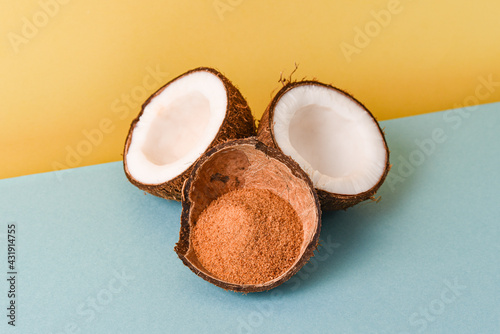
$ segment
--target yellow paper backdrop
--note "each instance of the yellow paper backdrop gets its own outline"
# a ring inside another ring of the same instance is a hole
[[[280,74],[289,75],[297,62],[299,67],[293,78],[316,78],[348,91],[361,101],[381,120],[500,100],[500,2],[496,0],[475,1],[459,0],[294,1],[232,0],[167,1],[25,0],[19,2],[0,0],[2,5],[0,13],[0,75],[0,150],[3,162],[0,166],[0,178],[4,178],[120,160],[123,144],[129,125],[147,96],[167,81],[187,70],[200,66],[216,67],[239,87],[257,118],[261,116],[274,91],[279,88]]]

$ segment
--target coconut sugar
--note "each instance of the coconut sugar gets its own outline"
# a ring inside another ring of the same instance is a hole
[[[245,188],[229,192],[215,200],[201,213],[197,222],[193,229],[191,242],[196,256],[203,267],[218,279],[235,284],[262,284],[278,277],[289,269],[297,260],[303,240],[303,227],[296,212],[288,202],[271,191],[264,189]]]

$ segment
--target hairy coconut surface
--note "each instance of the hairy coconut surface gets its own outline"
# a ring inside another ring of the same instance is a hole
[[[268,147],[254,138],[228,141],[211,149],[196,163],[190,176],[184,185],[183,194],[180,236],[175,248],[179,257],[195,274],[212,283],[225,289],[243,292],[253,292],[267,290],[277,286],[284,282],[297,272],[310,258],[317,246],[321,222],[321,212],[318,198],[310,180],[298,164],[275,148]],[[214,201],[232,191],[242,189],[263,189],[270,190],[290,204],[297,214],[303,230],[303,237],[298,255],[291,266],[279,276],[258,284],[240,284],[223,280],[215,276],[206,269],[198,259],[192,243],[193,231],[200,217],[206,208]]]
[[[236,87],[223,75],[215,69],[200,67],[184,73],[166,84],[145,101],[137,118],[132,123],[126,141],[124,151],[124,169],[128,180],[139,188],[157,196],[180,201],[182,186],[190,172],[195,161],[211,147],[231,139],[250,137],[255,134],[255,122],[247,103]]]
[[[366,107],[350,95],[332,86],[314,81],[289,82],[276,94],[263,115],[258,130],[258,139],[268,145],[277,148],[296,161],[309,176],[318,192],[323,210],[345,209],[372,197],[383,182],[389,170],[389,152],[384,135],[376,120]]]

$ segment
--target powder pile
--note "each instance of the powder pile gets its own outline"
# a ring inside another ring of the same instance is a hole
[[[209,272],[217,278],[234,284],[261,284],[278,277],[293,265],[297,259],[303,239],[303,227],[296,212],[289,203],[269,190],[261,189],[243,188],[225,194],[214,201],[202,212],[192,232],[192,246],[199,261]]]

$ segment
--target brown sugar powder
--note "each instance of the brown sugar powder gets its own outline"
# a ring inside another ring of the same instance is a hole
[[[214,201],[203,211],[193,229],[191,242],[195,253],[201,264],[213,275],[217,278],[234,284],[261,284],[278,277],[293,265],[299,255],[300,250],[303,240],[303,227],[296,212],[289,203],[269,190],[263,189],[243,188],[225,194]]]

